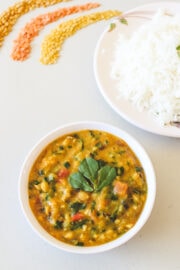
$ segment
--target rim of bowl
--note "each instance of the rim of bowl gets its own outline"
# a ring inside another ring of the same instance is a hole
[[[152,211],[154,205],[156,194],[156,180],[155,171],[151,161],[147,153],[142,145],[133,137],[128,133],[121,129],[113,125],[102,122],[90,121],[84,121],[80,122],[75,122],[63,125],[51,131],[37,142],[31,150],[26,157],[21,169],[20,173],[19,182],[19,198],[22,211],[28,222],[33,230],[44,240],[53,246],[62,250],[73,253],[86,254],[90,254],[102,252],[107,251],[116,247],[120,246],[128,241],[139,232],[144,225],[148,219]],[[94,246],[88,247],[79,247],[64,243],[56,239],[47,232],[39,223],[36,219],[31,209],[29,204],[28,193],[28,179],[30,170],[35,160],[41,152],[49,143],[53,141],[57,138],[69,133],[82,130],[86,130],[88,129],[101,130],[113,134],[126,142],[133,151],[138,158],[144,169],[145,174],[148,187],[147,198],[143,209],[136,223],[131,229],[121,236],[114,240],[101,245]]]

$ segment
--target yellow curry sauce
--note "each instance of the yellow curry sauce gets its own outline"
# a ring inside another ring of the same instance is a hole
[[[103,131],[93,130],[83,130],[71,134],[65,135],[57,139],[48,145],[36,160],[31,170],[29,178],[29,200],[31,208],[38,221],[44,228],[49,233],[54,237],[62,241],[72,245],[85,246],[93,246],[103,244],[117,238],[134,226],[143,208],[147,195],[147,185],[143,169],[137,157],[126,143],[118,137]]]

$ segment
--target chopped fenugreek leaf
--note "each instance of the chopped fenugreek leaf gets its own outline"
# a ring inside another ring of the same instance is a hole
[[[71,167],[70,166],[70,163],[68,161],[64,163],[64,167],[67,168]]]
[[[143,168],[138,166],[135,167],[136,172],[142,172]]]
[[[54,228],[58,229],[62,229],[63,227],[63,222],[58,220],[57,220],[54,226]]]

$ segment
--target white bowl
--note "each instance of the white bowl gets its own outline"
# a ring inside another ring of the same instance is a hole
[[[101,252],[106,251],[119,246],[125,243],[138,233],[145,223],[149,217],[153,207],[155,199],[156,191],[156,179],[154,169],[150,159],[147,154],[143,147],[131,136],[122,130],[114,126],[105,123],[95,122],[79,122],[66,125],[62,126],[55,130],[54,130],[44,137],[36,144],[28,155],[24,163],[20,174],[19,189],[19,196],[22,209],[25,216],[27,220],[36,233],[47,242],[52,245],[62,250],[74,253],[87,254],[97,253]],[[146,178],[148,190],[147,197],[143,210],[138,220],[134,226],[127,232],[115,240],[101,245],[90,247],[83,247],[73,246],[60,241],[51,236],[48,232],[46,232],[43,228],[38,222],[33,214],[29,204],[28,193],[28,182],[29,174],[33,164],[38,156],[45,147],[51,142],[57,138],[61,136],[69,133],[87,129],[96,130],[100,130],[108,132],[124,140],[134,152],[138,158],[144,170]]]

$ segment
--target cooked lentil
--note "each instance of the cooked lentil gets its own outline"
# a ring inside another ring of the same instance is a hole
[[[117,10],[106,10],[108,11],[99,12],[83,16],[73,19],[67,21],[60,24],[60,25],[50,32],[50,34],[46,36],[42,43],[41,53],[40,62],[44,64],[54,64],[58,59],[60,55],[60,51],[63,44],[67,38],[73,35],[79,30],[89,25],[97,22],[101,20],[107,20],[113,17],[121,15],[121,12]]]
[[[72,245],[87,246],[91,246],[100,245],[117,238],[126,232],[134,226],[144,206],[147,195],[147,186],[144,171],[137,157],[125,141],[113,135],[106,132],[95,130],[85,130],[74,133],[64,135],[51,143],[44,149],[35,162],[30,172],[29,179],[29,202],[32,210],[38,221],[47,232],[57,239]]]
[[[43,29],[44,26],[57,20],[66,16],[74,13],[86,11],[95,8],[99,7],[101,5],[98,3],[88,3],[84,5],[78,5],[66,8],[62,8],[55,11],[44,14],[32,19],[31,22],[27,23],[23,29],[20,32],[17,39],[14,41],[14,45],[11,56],[13,60],[23,61],[27,59],[31,51],[31,43],[36,36],[38,36],[39,32]]]
[[[12,30],[14,26],[20,17],[28,12],[37,8],[43,7],[47,7],[61,2],[66,2],[70,0],[24,0],[19,2],[18,2],[11,6],[1,14],[0,15],[0,47],[2,46],[5,38]]]

